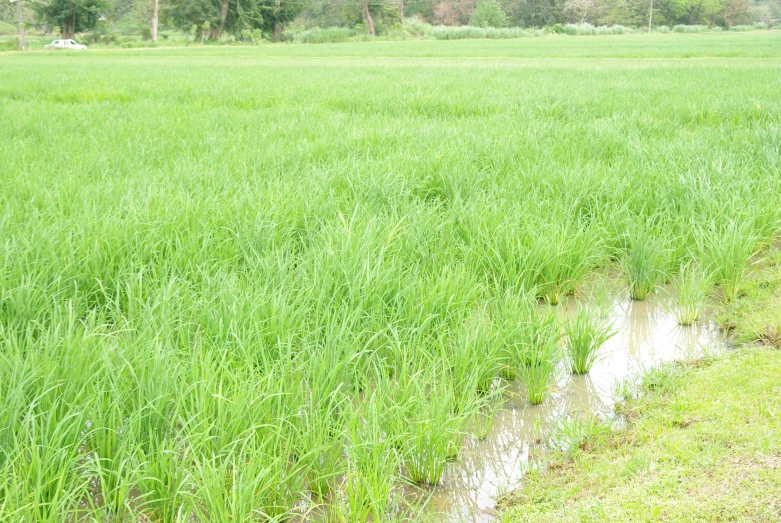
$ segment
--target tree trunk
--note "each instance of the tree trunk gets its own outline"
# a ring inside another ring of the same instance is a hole
[[[19,41],[20,49],[23,50],[25,49],[25,34],[23,17],[22,6],[22,0],[16,0],[17,6],[17,12],[19,35]]]
[[[222,0],[220,10],[220,22],[219,24],[212,33],[212,37],[211,39],[215,40],[220,38],[222,34],[227,15],[228,4],[228,0]]]
[[[280,38],[282,31],[282,27],[281,23],[277,22],[274,26],[273,35],[273,39],[276,43],[277,42],[281,39]]]
[[[376,37],[376,31],[374,21],[369,10],[368,0],[362,0],[362,13],[364,21],[365,21],[371,35]]]
[[[74,35],[75,29],[75,15],[72,15],[64,24],[61,29],[61,34],[63,39],[72,39]]]
[[[404,22],[404,0],[401,0],[400,3],[400,20],[403,25]]]
[[[153,9],[151,21],[151,38],[153,42],[157,42],[158,36],[158,18],[159,4],[159,0],[153,0]]]
[[[648,30],[649,34],[651,31],[652,26],[653,6],[653,0],[651,0],[650,3],[649,15]]]

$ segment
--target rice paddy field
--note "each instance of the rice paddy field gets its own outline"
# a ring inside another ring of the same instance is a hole
[[[572,296],[597,296],[599,275],[615,274],[622,294],[640,300],[652,297],[662,284],[675,289],[674,311],[680,325],[698,322],[705,303],[731,302],[742,294],[746,270],[781,230],[781,32],[760,32],[543,38],[500,41],[419,41],[192,49],[6,53],[0,59],[0,521],[37,523],[70,521],[237,522],[274,521],[395,522],[426,518],[411,489],[429,490],[458,456],[466,435],[483,433],[505,385],[518,383],[528,403],[545,403],[555,372],[587,373],[601,344],[613,334],[594,308],[562,322],[554,309]]]

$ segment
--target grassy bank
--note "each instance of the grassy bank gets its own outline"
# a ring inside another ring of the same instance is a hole
[[[624,431],[597,434],[583,443],[583,449],[571,455],[551,454],[543,458],[546,467],[530,474],[522,488],[503,498],[503,523],[547,521],[781,521],[781,413],[778,406],[781,395],[781,352],[778,348],[781,319],[778,313],[781,273],[774,253],[752,277],[743,297],[722,311],[720,320],[733,331],[736,340],[744,343],[722,357],[668,365],[648,374],[640,384],[642,399],[628,401],[622,408],[630,423]]]

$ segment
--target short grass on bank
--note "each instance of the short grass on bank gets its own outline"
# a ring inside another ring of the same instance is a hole
[[[551,456],[547,467],[529,475],[523,487],[501,500],[505,507],[503,523],[555,521],[763,521],[781,521],[781,352],[768,344],[745,345],[714,360],[704,360],[689,364],[671,364],[648,377],[644,398],[627,405],[628,429],[589,442],[584,450],[571,456]],[[778,332],[781,322],[778,313],[780,271],[770,266],[750,284],[745,297],[730,307],[727,313],[740,340],[767,341],[766,332]]]

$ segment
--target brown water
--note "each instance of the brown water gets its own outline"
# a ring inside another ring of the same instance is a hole
[[[571,376],[562,368],[551,396],[541,406],[528,406],[522,388],[516,381],[510,384],[504,409],[498,413],[488,437],[483,441],[469,435],[460,457],[448,467],[440,485],[433,490],[427,508],[441,521],[485,522],[494,519],[496,500],[501,494],[520,486],[525,470],[530,464],[530,452],[538,443],[547,425],[569,414],[583,412],[608,417],[614,416],[614,387],[617,382],[639,375],[645,369],[663,362],[702,356],[704,352],[719,351],[723,346],[723,339],[718,327],[706,319],[690,327],[679,326],[673,316],[664,308],[661,298],[652,298],[638,302],[628,299],[616,299],[609,308],[608,317],[617,332],[602,348],[603,358],[594,365],[587,376]],[[558,312],[564,319],[576,312],[581,305],[573,299],[557,307]]]

